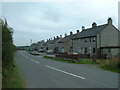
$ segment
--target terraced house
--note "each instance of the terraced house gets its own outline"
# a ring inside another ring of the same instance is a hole
[[[55,36],[53,40],[51,39],[52,40],[48,40],[47,46],[47,50],[53,50],[54,52],[58,52],[58,42],[61,38],[61,35],[59,38],[58,35],[55,39]]]
[[[92,25],[92,28],[85,29],[84,25],[83,27],[82,25],[82,31],[73,37],[72,41],[73,43],[73,50],[74,52],[78,52],[80,54],[90,54],[90,56],[93,56],[93,54],[97,55],[98,57],[102,54],[104,54],[108,57],[111,57],[119,54],[120,45],[117,43],[120,42],[118,38],[118,35],[120,32],[112,23],[112,19],[110,18],[109,17],[108,22],[109,23],[101,25],[97,26],[98,25],[94,22]]]
[[[58,46],[58,50],[60,53],[71,52],[73,49],[72,42],[72,38],[77,34],[73,34],[72,32],[69,33],[71,34],[67,36],[67,34],[65,34],[65,37],[60,40],[59,39]],[[77,33],[79,33],[79,30],[77,30]]]

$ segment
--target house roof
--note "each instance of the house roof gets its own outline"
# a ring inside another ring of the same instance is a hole
[[[73,39],[82,38],[87,37],[96,36],[98,34],[107,27],[108,24],[104,24],[104,25],[97,26],[94,28],[90,28],[83,30],[74,36]]]
[[[59,41],[58,43],[62,43],[67,42],[70,40],[72,40],[73,36],[75,36],[75,34],[71,35],[66,36]]]
[[[61,38],[57,38],[55,39],[50,41],[49,44],[53,44],[58,40]]]

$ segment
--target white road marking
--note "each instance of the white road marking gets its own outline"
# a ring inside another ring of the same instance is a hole
[[[85,78],[71,73],[58,69],[47,65],[45,65],[45,66],[54,70],[59,71],[72,76],[82,79],[86,79]]]
[[[38,63],[40,63],[35,60],[31,59],[31,61]]]

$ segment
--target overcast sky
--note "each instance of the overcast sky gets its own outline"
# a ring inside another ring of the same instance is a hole
[[[14,35],[13,36],[14,40],[14,44],[18,46],[19,45],[30,45],[30,40],[32,39],[33,42],[36,42],[40,40],[45,40],[49,38],[51,38],[62,35],[64,36],[65,33],[69,34],[70,31],[73,31],[74,34],[78,28],[81,32],[81,27],[84,26],[86,27],[84,28],[89,28],[91,27],[93,22],[96,22],[98,26],[99,25],[106,24],[107,22],[108,17],[110,17],[113,19],[113,23],[118,29],[118,1],[120,0],[79,0],[79,2],[30,2],[3,2],[2,5],[2,18],[6,18],[8,22],[9,26],[13,27],[14,31]]]

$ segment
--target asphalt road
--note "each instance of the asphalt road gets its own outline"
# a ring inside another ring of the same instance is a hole
[[[96,65],[90,65],[76,64],[72,64],[60,62],[43,58],[42,56],[35,56],[28,53],[24,51],[18,51],[15,56],[16,63],[17,63],[19,67],[21,72],[23,75],[26,82],[26,88],[118,88],[118,74],[116,73],[111,72],[103,70],[102,70]]]

